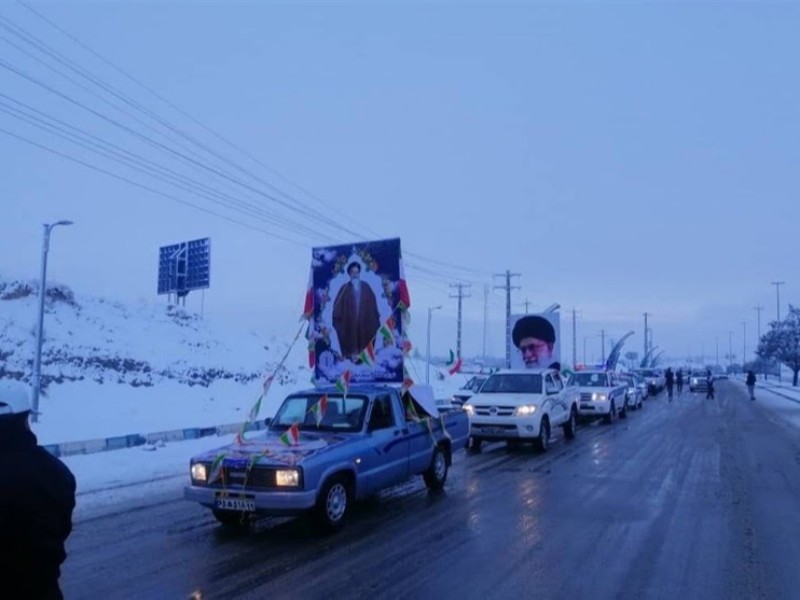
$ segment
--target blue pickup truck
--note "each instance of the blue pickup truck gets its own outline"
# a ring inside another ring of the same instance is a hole
[[[254,515],[295,515],[310,513],[322,530],[335,531],[343,525],[353,502],[421,474],[429,489],[438,490],[444,486],[454,452],[466,447],[469,430],[468,416],[460,407],[437,406],[429,386],[413,386],[405,392],[387,385],[353,385],[345,396],[335,388],[320,388],[288,395],[265,430],[246,440],[192,458],[190,462],[191,485],[185,488],[185,498],[209,507],[219,522],[232,527],[246,527]]]

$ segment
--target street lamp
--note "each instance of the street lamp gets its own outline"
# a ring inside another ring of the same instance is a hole
[[[33,422],[38,422],[39,406],[39,400],[41,385],[41,358],[43,338],[43,327],[44,309],[46,293],[46,276],[51,230],[58,226],[68,226],[74,223],[68,220],[62,220],[51,224],[44,224],[44,235],[42,252],[40,282],[39,299],[39,306],[34,366],[33,381],[32,416],[31,417]]]
[[[546,308],[543,312],[545,314],[549,314],[554,312],[561,308],[560,306],[561,305],[556,303]]]
[[[426,377],[426,385],[430,385],[430,373],[431,351],[431,327],[432,313],[434,310],[438,310],[442,308],[440,304],[439,306],[431,307],[428,308],[427,335],[427,346]]]

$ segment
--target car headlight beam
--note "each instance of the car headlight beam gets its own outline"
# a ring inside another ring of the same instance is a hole
[[[276,471],[276,485],[280,487],[298,487],[300,484],[300,473],[298,469],[283,469]]]
[[[206,465],[202,463],[193,463],[190,469],[191,479],[198,482],[205,483],[208,478],[208,474]]]
[[[536,405],[523,405],[516,408],[516,416],[520,416],[524,417],[533,415],[536,411]]]
[[[469,416],[473,416],[475,412],[473,406],[468,404],[463,404],[463,408],[465,411]]]

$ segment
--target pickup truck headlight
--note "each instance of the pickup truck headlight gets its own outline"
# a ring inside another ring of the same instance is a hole
[[[592,400],[595,401],[604,401],[608,399],[608,398],[607,394],[603,393],[593,393],[592,396]]]
[[[515,414],[517,416],[524,417],[533,415],[536,411],[536,405],[524,405],[516,408]]]
[[[469,416],[473,416],[474,414],[474,408],[473,406],[468,404],[464,404],[463,407],[465,411]]]
[[[207,468],[205,464],[199,463],[195,463],[191,465],[190,473],[191,471],[191,479],[194,481],[204,483],[207,481]]]
[[[296,469],[284,469],[276,471],[276,485],[280,487],[298,487],[300,484],[300,472]]]

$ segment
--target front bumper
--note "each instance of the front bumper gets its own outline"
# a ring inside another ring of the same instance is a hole
[[[598,400],[590,401],[580,400],[578,412],[579,416],[586,417],[611,414],[611,400]]]
[[[470,436],[486,439],[533,439],[539,437],[541,418],[540,414],[527,417],[504,417],[474,416],[470,418]]]
[[[316,500],[316,490],[304,491],[254,491],[229,488],[225,490],[218,488],[191,485],[184,488],[184,498],[210,508],[216,508],[216,498],[224,493],[231,498],[244,497],[255,500],[255,512],[267,515],[290,515],[302,513],[314,507]]]

